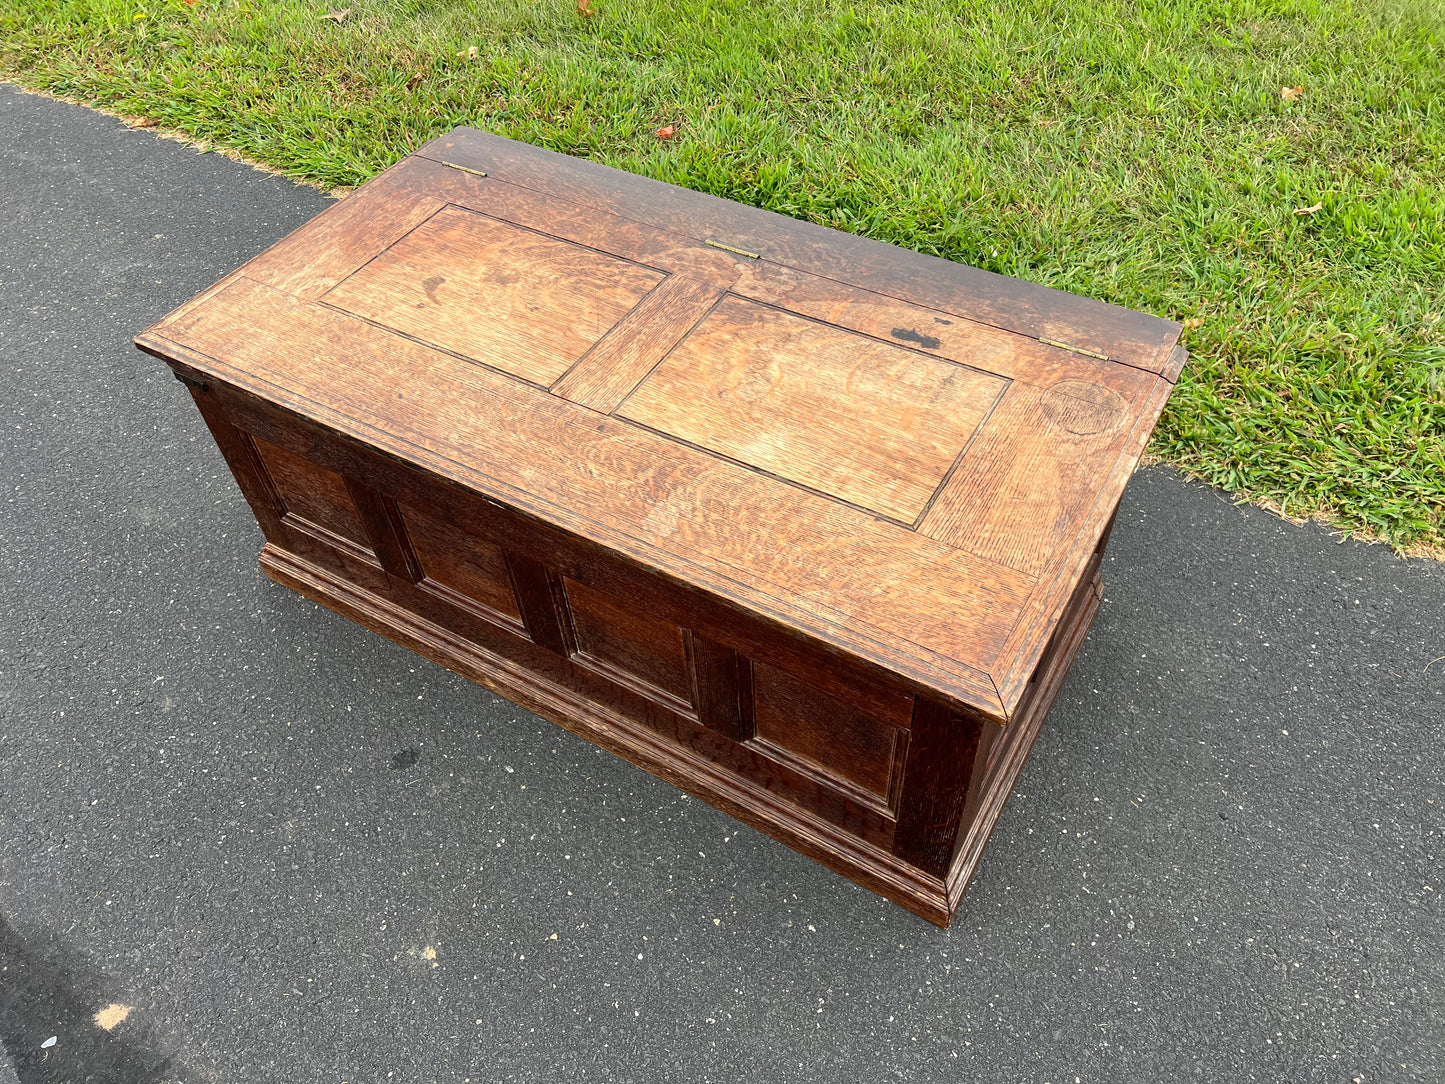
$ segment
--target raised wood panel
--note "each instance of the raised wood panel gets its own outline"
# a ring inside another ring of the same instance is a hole
[[[342,476],[292,452],[259,438],[253,438],[255,447],[276,491],[281,498],[286,513],[327,530],[369,550],[370,541]]]
[[[753,713],[751,703],[751,668],[746,658],[734,650],[689,629],[687,636],[687,651],[694,689],[693,700],[699,720],[707,727],[736,741],[741,741],[748,737]]]
[[[521,622],[521,613],[503,551],[497,546],[462,534],[412,505],[401,503],[399,507],[407,535],[420,566],[424,581],[431,581],[495,612]]]
[[[892,715],[884,717],[866,714],[845,700],[838,699],[768,663],[754,660],[752,667],[752,707],[754,739],[852,785],[887,803],[891,792],[896,751],[904,742],[905,729],[910,721],[913,698],[899,693],[894,698]]]
[[[440,211],[325,295],[326,303],[540,385],[550,385],[621,320],[664,277],[659,272],[580,246],[452,206]]]
[[[581,204],[569,204],[543,192],[511,184],[495,176],[482,179],[421,159],[412,159],[406,166],[417,187],[443,195],[451,202],[488,215],[687,277],[723,284],[734,294],[881,339],[908,343],[921,351],[1003,377],[1044,385],[1068,377],[1107,381],[1114,370],[1136,371],[1130,366],[1066,351],[1019,332],[936,307],[766,259],[756,260],[708,246],[696,239]],[[1055,327],[1056,339],[1086,346]]]
[[[593,589],[575,581],[563,579],[565,594],[577,653],[668,694],[691,710],[692,688],[683,629],[640,609],[636,603]]]
[[[920,513],[1005,385],[1002,379],[740,298],[730,297],[721,302],[618,409],[619,415],[741,462],[911,525]]]

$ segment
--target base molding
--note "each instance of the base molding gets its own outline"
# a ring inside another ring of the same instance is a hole
[[[1047,688],[1041,687],[1026,717],[1006,728],[1008,746],[970,825],[946,879],[938,878],[814,816],[802,808],[741,784],[707,760],[662,740],[649,729],[600,704],[537,675],[331,571],[270,543],[260,553],[260,566],[270,579],[412,650],[634,764],[940,926],[947,927],[1037,733],[1097,607],[1097,597],[1077,615],[1068,640],[1051,664]]]

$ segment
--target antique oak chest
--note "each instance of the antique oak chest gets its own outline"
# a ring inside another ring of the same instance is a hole
[[[137,338],[185,382],[263,529],[266,574],[649,770],[932,921],[946,926],[1100,601],[1099,560],[1118,501],[1184,362],[1177,324],[748,208],[463,128],[420,149]]]

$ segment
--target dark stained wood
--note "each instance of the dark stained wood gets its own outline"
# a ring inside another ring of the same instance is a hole
[[[400,503],[398,507],[402,524],[424,582],[434,583],[492,611],[521,620],[522,616],[504,552],[498,547],[481,540],[463,535],[410,504]]]
[[[702,724],[735,741],[744,741],[751,737],[753,713],[751,695],[744,692],[744,685],[751,683],[751,667],[746,658],[734,650],[690,630],[687,637],[688,662],[693,682],[693,699],[698,717]]]
[[[267,537],[261,560],[268,575],[632,760],[928,918],[946,926],[1099,604],[1102,554],[1121,494],[1184,363],[1178,325],[808,226],[461,129],[387,172],[136,339],[183,377]],[[429,155],[487,170],[487,177],[446,166]]]
[[[570,656],[576,648],[566,633],[564,623],[559,612],[559,600],[554,593],[555,575],[539,562],[517,553],[507,553],[507,562],[526,630],[533,642],[559,655]]]
[[[895,751],[909,724],[914,698],[899,694],[893,715],[881,718],[866,713],[763,661],[753,662],[753,739],[766,747],[804,762],[831,777],[854,785],[886,805],[890,797],[890,784],[893,778]]]
[[[938,876],[945,876],[952,860],[972,786],[979,782],[988,747],[983,733],[992,723],[976,713],[955,711],[920,697],[916,704],[909,738],[908,759],[903,773],[901,802],[902,808],[894,843],[894,854],[902,860]]]
[[[353,477],[346,477],[347,490],[358,512],[377,558],[384,570],[411,583],[419,582],[426,574],[410,541],[396,501]]]
[[[235,425],[216,391],[208,384],[203,388],[191,383],[188,389],[260,526],[268,539],[282,537],[284,506],[258,453],[252,436]]]
[[[683,629],[638,607],[635,602],[588,587],[574,580],[563,579],[563,584],[576,654],[595,664],[599,663],[612,670],[626,683],[639,682],[652,689],[667,693],[691,711],[692,689]]]
[[[349,493],[345,479],[340,475],[266,441],[257,439],[254,445],[286,513],[323,528],[355,543],[369,546],[369,538]]]

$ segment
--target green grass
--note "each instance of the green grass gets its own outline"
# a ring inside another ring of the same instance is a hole
[[[341,24],[323,18],[325,3],[278,0],[0,0],[0,71],[20,84],[156,120],[325,186],[355,186],[434,134],[463,123],[915,249],[1186,321],[1193,360],[1156,435],[1153,452],[1198,478],[1418,553],[1445,545],[1445,10],[1438,0],[994,0],[986,2],[593,0],[596,16],[580,18],[573,0],[339,0],[351,13]],[[662,145],[652,132],[675,123],[679,137]],[[1281,87],[1302,85],[1298,101],[1281,100]]]

